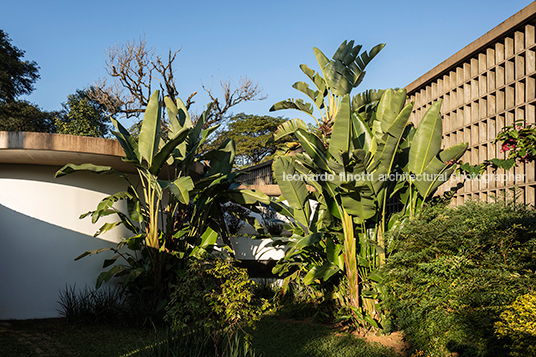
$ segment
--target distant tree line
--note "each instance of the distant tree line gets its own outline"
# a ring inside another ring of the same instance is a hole
[[[33,92],[35,83],[40,77],[37,62],[24,59],[25,52],[13,45],[9,35],[0,29],[0,131],[23,131],[66,134],[99,137],[107,137],[110,132],[110,117],[138,119],[138,123],[153,90],[160,89],[163,94],[175,100],[178,96],[178,90],[174,76],[173,63],[178,52],[169,51],[167,58],[156,57],[154,48],[148,47],[144,39],[114,46],[107,51],[108,59],[106,64],[109,77],[97,81],[85,89],[79,89],[74,93],[69,95],[61,110],[53,111],[45,111],[35,104],[20,98]],[[235,88],[230,80],[220,82],[222,97],[216,96],[212,88],[203,87],[211,100],[211,109],[205,123],[205,128],[219,124],[218,136],[207,145],[214,148],[226,138],[231,138],[235,140],[237,152],[237,163],[239,167],[254,165],[270,158],[275,152],[275,145],[267,143],[273,132],[287,119],[280,117],[260,116],[241,113],[233,116],[229,110],[242,102],[266,99],[261,95],[262,89],[247,77],[243,77]],[[189,109],[196,93],[192,93],[184,105]],[[136,122],[130,129],[134,136],[139,126]]]

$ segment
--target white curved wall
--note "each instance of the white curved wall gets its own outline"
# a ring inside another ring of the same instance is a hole
[[[106,196],[125,189],[124,181],[116,177],[86,173],[75,173],[65,177],[54,179],[54,174],[58,168],[48,166],[26,165],[8,165],[2,164],[0,169],[0,272],[0,319],[20,319],[58,317],[58,293],[67,285],[76,285],[77,287],[94,286],[97,276],[102,270],[102,263],[104,259],[111,256],[111,251],[74,261],[75,258],[85,251],[111,246],[129,233],[121,226],[110,231],[101,238],[94,238],[93,234],[105,221],[93,225],[89,217],[83,220],[79,219],[80,214],[95,209],[99,201]]]

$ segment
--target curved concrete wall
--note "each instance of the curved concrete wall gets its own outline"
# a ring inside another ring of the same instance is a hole
[[[101,199],[108,195],[125,189],[122,181],[116,178],[86,173],[77,173],[54,180],[54,174],[58,168],[49,166],[11,165],[0,165],[0,239],[1,243],[0,258],[0,319],[20,319],[58,317],[58,293],[69,284],[77,287],[94,286],[97,276],[102,270],[102,263],[105,258],[111,256],[111,251],[74,261],[77,256],[86,251],[115,245],[127,231],[121,226],[107,233],[101,238],[94,238],[93,234],[104,221],[93,225],[90,218],[79,220],[80,214],[93,210]]]
[[[104,221],[93,225],[90,218],[79,220],[80,215],[96,208],[99,201],[106,196],[125,189],[124,180],[112,176],[87,173],[76,173],[54,180],[54,173],[66,163],[78,163],[90,162],[100,165],[109,165],[120,170],[128,168],[121,160],[122,152],[119,142],[112,140],[53,134],[14,132],[0,132],[0,319],[21,319],[58,317],[60,307],[57,302],[60,291],[70,284],[82,288],[86,285],[93,287],[99,273],[103,271],[102,264],[104,259],[112,256],[111,252],[106,252],[77,261],[73,260],[85,251],[113,246],[127,233],[123,227],[119,227],[98,238],[92,236]]]

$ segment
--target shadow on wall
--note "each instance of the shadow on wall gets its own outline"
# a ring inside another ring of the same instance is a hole
[[[0,240],[2,248],[0,252],[0,319],[19,319],[59,317],[57,301],[59,292],[67,285],[75,284],[79,287],[94,286],[97,276],[102,270],[102,263],[105,258],[110,257],[110,251],[91,257],[85,258],[79,261],[73,260],[85,251],[115,245],[115,244],[51,224],[22,214],[0,205]]]

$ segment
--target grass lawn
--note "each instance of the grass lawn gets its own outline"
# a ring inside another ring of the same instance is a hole
[[[126,354],[151,341],[154,335],[153,330],[110,325],[72,325],[61,319],[43,319],[45,320],[0,321],[0,357],[59,356],[103,356],[118,357]],[[393,351],[379,345],[368,343],[364,340],[348,335],[338,333],[327,326],[305,322],[283,320],[273,315],[268,314],[263,317],[252,334],[252,343],[257,352],[267,357],[313,357],[317,356],[328,357],[348,357],[352,356],[391,357],[397,356]]]

